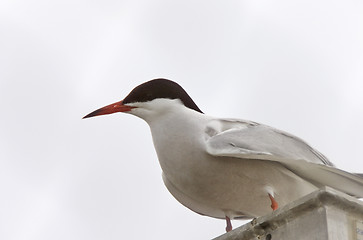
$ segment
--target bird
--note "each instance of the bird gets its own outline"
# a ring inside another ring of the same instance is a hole
[[[220,219],[225,219],[227,232],[232,230],[231,219],[250,219],[265,215],[324,186],[328,186],[358,198],[363,197],[363,175],[350,173],[337,168],[326,157],[303,140],[291,134],[263,124],[248,120],[228,118],[218,118],[204,114],[184,89],[177,83],[168,79],[158,78],[143,83],[135,88],[122,100],[98,109],[83,117],[87,118],[120,112],[134,115],[146,121],[150,128],[155,149],[162,171],[162,179],[169,192],[184,206],[199,214]]]

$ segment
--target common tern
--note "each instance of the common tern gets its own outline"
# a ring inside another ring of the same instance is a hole
[[[217,118],[204,114],[181,86],[174,82],[166,79],[155,79],[137,86],[121,101],[106,106],[88,114],[84,118],[119,112],[129,113],[146,121],[150,128],[154,145],[162,170],[162,178],[168,190],[179,202],[196,213],[216,218],[226,219],[226,231],[232,230],[231,219],[244,219],[258,217],[269,213],[277,208],[308,194],[324,186],[329,186],[356,197],[363,197],[363,178],[358,174],[354,174],[338,169],[322,154],[310,146],[301,139],[286,132],[248,120]]]

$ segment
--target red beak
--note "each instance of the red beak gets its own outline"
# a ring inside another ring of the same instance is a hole
[[[134,107],[128,106],[123,104],[123,101],[119,101],[119,102],[114,103],[106,106],[94,111],[87,115],[82,118],[87,118],[102,115],[110,114],[118,112],[127,112],[134,108],[136,107]]]

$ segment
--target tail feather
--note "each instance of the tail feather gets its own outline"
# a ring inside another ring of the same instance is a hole
[[[354,174],[329,166],[321,164],[317,164],[308,162],[301,160],[297,160],[295,161],[281,161],[285,166],[294,172],[301,177],[316,184],[319,187],[323,186],[327,186],[331,187],[355,197],[359,198],[363,198],[363,173]]]
[[[335,168],[322,165],[324,170],[325,171],[330,173],[331,177],[328,177],[326,185],[346,193],[350,195],[358,198],[362,198],[363,196],[363,174],[359,174],[351,173]]]

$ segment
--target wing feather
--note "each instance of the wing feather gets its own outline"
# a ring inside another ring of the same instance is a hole
[[[357,175],[335,168],[333,164],[322,154],[310,146],[304,141],[288,133],[263,125],[252,122],[240,120],[215,120],[208,124],[206,131],[206,149],[208,153],[214,156],[221,156],[279,162],[294,173],[318,186],[330,186],[354,196],[363,197],[363,178]]]

